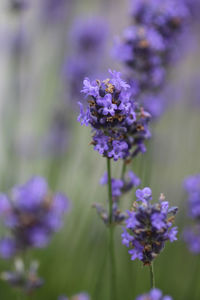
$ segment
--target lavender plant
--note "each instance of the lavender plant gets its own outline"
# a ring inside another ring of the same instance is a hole
[[[43,177],[35,176],[23,185],[14,187],[10,196],[3,194],[0,195],[0,218],[7,230],[7,235],[1,238],[0,243],[0,256],[4,259],[8,259],[12,257],[22,257],[30,248],[42,248],[47,246],[54,232],[56,232],[61,228],[64,215],[69,209],[69,202],[65,195],[58,193],[53,194],[49,191],[47,182]],[[31,292],[36,288],[40,286],[42,282],[36,275],[37,269],[37,264],[31,262],[28,270],[22,258],[21,260],[16,260],[15,271],[4,272],[1,277],[9,283],[14,286],[20,287],[24,291]]]
[[[155,280],[153,268],[153,261],[160,253],[163,249],[167,240],[171,242],[177,240],[177,227],[172,227],[173,222],[178,209],[175,207],[169,207],[169,203],[165,199],[164,195],[162,193],[158,203],[153,204],[151,203],[152,197],[152,193],[151,188],[147,187],[143,189],[138,189],[136,192],[136,202],[134,202],[132,209],[128,213],[129,216],[126,220],[126,227],[122,235],[122,242],[126,247],[130,248],[129,253],[131,256],[131,260],[138,259],[142,261],[144,266],[150,266],[151,286],[153,288],[155,288]]]
[[[147,109],[151,112],[152,116],[158,117],[158,112],[162,113],[167,103],[163,101],[163,97],[161,94],[166,84],[166,79],[169,72],[169,67],[177,58],[177,44],[180,44],[181,39],[190,15],[187,5],[183,1],[166,0],[162,1],[158,0],[154,1],[150,0],[144,0],[140,1],[133,1],[132,4],[131,14],[133,22],[133,25],[126,29],[121,40],[118,41],[115,47],[115,56],[120,60],[121,60],[126,68],[125,72],[129,82],[134,84],[133,91],[136,83],[137,87],[138,100]],[[133,82],[133,78],[136,78],[137,82]],[[158,105],[158,110],[154,108]],[[159,109],[161,105],[163,109]]]
[[[101,81],[100,80],[90,81],[87,77],[83,82],[84,84],[82,92],[86,97],[88,101],[88,105],[85,111],[83,104],[79,102],[80,108],[80,113],[78,120],[82,125],[91,126],[93,134],[91,143],[96,151],[101,155],[107,159],[107,172],[101,182],[108,185],[108,196],[109,208],[108,213],[100,204],[96,204],[97,211],[105,222],[109,227],[110,235],[109,248],[111,268],[111,283],[112,299],[116,299],[115,267],[114,250],[114,242],[113,238],[114,232],[114,225],[123,221],[126,215],[121,213],[118,208],[119,197],[125,192],[129,190],[134,186],[139,185],[139,180],[134,173],[129,172],[129,178],[126,177],[126,162],[131,160],[140,153],[144,153],[146,149],[144,143],[146,139],[150,138],[150,133],[148,128],[148,124],[150,119],[150,114],[137,104],[130,96],[130,87],[125,81],[121,79],[121,73],[114,71],[109,71],[111,78]],[[121,179],[116,179],[111,177],[111,158],[115,161],[122,159],[123,165]]]

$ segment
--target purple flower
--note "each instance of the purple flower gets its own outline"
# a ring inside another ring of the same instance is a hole
[[[112,178],[111,181],[112,191],[112,195],[113,197],[117,197],[121,196],[122,192],[123,191],[121,191],[124,185],[124,184],[123,180],[119,179],[116,179]],[[108,183],[108,176],[106,172],[102,178],[101,178],[100,182],[103,186],[104,185]]]
[[[177,227],[173,227],[168,233],[168,237],[171,243],[172,242],[173,242],[177,240],[177,235],[178,231]]]
[[[128,252],[131,256],[131,260],[133,260],[137,259],[142,260],[143,255],[142,254],[142,247],[139,246],[138,248],[135,248],[128,251]]]
[[[16,206],[25,211],[32,211],[36,209],[40,206],[43,201],[45,196],[47,195],[48,187],[47,183],[45,179],[41,177],[33,177],[33,178],[29,180],[26,184],[26,185],[21,186],[17,186],[13,188],[13,198]]]
[[[164,196],[162,193],[158,203],[151,204],[152,194],[150,188],[145,188],[142,190],[137,190],[136,193],[137,201],[140,201],[142,203],[135,202],[131,211],[128,211],[128,217],[126,220],[126,228],[122,236],[122,243],[126,245],[130,249],[129,252],[131,255],[131,259],[134,260],[137,258],[142,261],[144,265],[150,265],[153,259],[161,252],[165,245],[165,242],[169,240],[171,242],[176,241],[177,227],[172,227],[172,223],[174,219],[177,209],[173,208],[174,209],[169,208],[169,204],[164,200]]]
[[[118,141],[114,140],[112,143],[112,147],[113,147],[111,151],[108,152],[108,157],[112,158],[116,161],[120,158],[122,159],[127,157],[129,155],[128,148],[128,144],[124,141]]]
[[[153,289],[149,292],[149,293],[141,295],[136,298],[136,300],[148,300],[146,299],[151,300],[174,300],[169,296],[163,296],[163,292],[162,294],[161,290],[155,288]]]
[[[123,244],[127,247],[129,247],[131,242],[132,242],[134,238],[133,239],[133,235],[132,237],[125,229],[121,236],[122,238],[122,244]]]
[[[85,94],[87,96],[91,96],[95,97],[99,96],[99,88],[97,82],[93,81],[95,82],[90,82],[89,78],[85,78],[83,82],[83,88],[81,92]]]
[[[6,227],[11,230],[12,239],[4,239],[2,243],[2,251],[7,252],[8,257],[15,252],[8,249],[13,245],[14,240],[16,251],[22,251],[29,247],[41,248],[46,246],[49,242],[53,233],[57,231],[61,228],[64,215],[69,209],[69,200],[61,193],[50,194],[48,190],[48,185],[46,181],[43,177],[35,176],[23,185],[14,187],[11,199],[7,200],[6,196],[2,195],[0,197],[0,215]]]
[[[133,211],[127,211],[129,217],[127,218],[126,223],[126,228],[131,229],[133,229],[139,225],[139,222],[136,217],[136,213]]]
[[[117,109],[117,105],[112,103],[112,96],[111,94],[107,94],[104,96],[103,103],[104,101],[102,110],[100,107],[99,112],[102,112],[103,115],[106,115],[111,114],[109,115],[114,116],[115,114],[115,110]]]
[[[155,213],[153,214],[152,214],[151,218],[151,222],[152,226],[158,230],[161,230],[166,227],[165,219],[165,215],[162,213]],[[171,239],[170,240],[171,242]]]
[[[117,91],[122,91],[122,90],[126,91],[129,87],[130,89],[130,85],[125,82],[125,81],[121,79],[121,73],[116,71],[109,70],[110,75],[111,73],[112,79],[111,77],[110,83],[114,86]]]
[[[109,149],[108,141],[109,139],[108,137],[100,134],[98,134],[94,136],[94,144],[95,142],[94,150],[98,151],[101,155],[105,155],[105,154]]]
[[[113,178],[111,179],[112,191],[112,195],[115,199],[116,200],[124,193],[128,192],[129,191],[134,187],[138,186],[140,183],[140,179],[131,171],[130,171],[126,173],[123,179],[117,179]],[[108,176],[106,172],[101,179],[100,182],[100,184],[105,185],[108,183]]]
[[[146,203],[152,199],[152,192],[150,188],[146,187],[147,188],[141,189],[143,190],[139,189],[136,191],[136,196],[138,201],[144,201],[142,202]]]

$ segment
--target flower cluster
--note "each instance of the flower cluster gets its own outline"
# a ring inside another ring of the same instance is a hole
[[[122,194],[127,192],[133,188],[134,187],[136,187],[141,184],[139,183],[141,182],[139,178],[131,171],[128,171],[125,175],[123,179],[117,179],[113,178],[111,179],[112,193],[113,200],[115,200],[116,201]],[[100,182],[100,184],[104,185],[108,184],[108,175],[106,172],[101,179]]]
[[[163,95],[161,95],[166,84],[166,80],[168,73],[168,69],[177,56],[181,52],[177,50],[177,45],[184,35],[186,26],[185,26],[188,22],[190,15],[188,8],[184,1],[168,0],[138,0],[133,2],[131,13],[133,20],[133,25],[126,29],[121,39],[116,43],[114,51],[117,58],[125,64],[126,68],[125,72],[126,74],[127,80],[132,86],[132,79],[135,78],[137,80],[132,89],[135,94],[135,85],[137,85],[137,99],[144,107],[144,108],[149,110],[153,117],[157,118],[160,113],[160,116],[166,106],[167,98],[159,104],[154,99],[163,99]],[[151,109],[151,104],[154,107]]]
[[[128,28],[124,31],[123,37],[116,46],[115,50],[117,58],[120,60],[133,70],[133,74],[136,79],[141,90],[150,90],[155,89],[159,87],[163,84],[165,77],[165,69],[163,66],[163,59],[166,49],[166,45],[164,40],[162,36],[155,28],[149,27],[145,25],[135,25]]]
[[[13,287],[15,287],[19,288],[28,294],[41,287],[44,283],[43,279],[38,277],[37,273],[38,267],[38,263],[35,261],[31,262],[30,266],[28,270],[25,269],[25,265],[21,259],[16,259],[15,262],[15,269],[12,271],[6,271],[1,274],[1,279],[8,283]]]
[[[191,252],[196,254],[200,253],[200,221],[199,223],[200,217],[200,174],[190,176],[184,180],[184,188],[188,194],[188,210],[190,218],[196,222],[195,226],[189,228],[185,228],[183,236],[185,241],[188,245],[189,249]]]
[[[122,243],[132,249],[128,250],[131,255],[131,259],[134,260],[137,258],[142,261],[144,265],[150,265],[152,260],[161,252],[164,247],[166,240],[171,242],[176,241],[177,227],[172,227],[175,215],[177,212],[177,207],[169,207],[169,203],[165,199],[164,195],[162,193],[158,203],[153,204],[151,203],[152,197],[152,192],[150,188],[147,187],[142,190],[138,189],[136,193],[137,202],[135,202],[132,210],[127,212],[129,216],[126,221],[126,228],[122,235]]]
[[[155,289],[152,289],[149,293],[141,295],[136,298],[136,300],[172,300],[172,297],[170,296],[164,296],[161,290],[157,289],[153,288]]]
[[[23,185],[14,187],[10,198],[3,194],[0,195],[0,217],[4,224],[10,231],[10,235],[5,237],[0,240],[0,255],[4,258],[8,258],[16,254],[17,252],[25,250],[30,247],[34,247],[39,248],[44,247],[49,243],[52,233],[58,231],[62,225],[63,214],[69,209],[69,203],[66,197],[62,193],[51,194],[48,190],[48,184],[44,178],[35,176]]]
[[[187,22],[189,15],[188,7],[184,1],[168,0],[162,0],[164,1],[156,0],[138,0],[133,2],[132,15],[136,23],[140,24],[144,24],[150,26],[152,26],[157,29],[160,34],[168,40],[166,41],[171,41],[185,26]]]
[[[151,136],[148,127],[148,123],[150,119],[150,114],[137,105],[130,96],[129,89],[130,86],[120,78],[120,72],[113,71],[109,71],[111,75],[111,79],[107,79],[102,81],[98,80],[91,82],[87,77],[84,81],[84,86],[82,92],[86,95],[89,104],[86,111],[84,111],[83,104],[79,102],[80,108],[80,114],[78,118],[82,125],[91,126],[94,132],[92,144],[94,145],[94,150],[96,150],[102,155],[109,158],[113,158],[114,160],[123,159],[127,159],[135,156],[140,152],[145,152],[144,141]]]
[[[77,294],[71,297],[70,300],[90,300],[90,298],[88,294],[83,292],[78,294]],[[57,299],[60,300],[69,300],[69,298],[65,296],[61,296]]]

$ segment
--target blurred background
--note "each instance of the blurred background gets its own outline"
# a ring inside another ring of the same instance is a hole
[[[82,97],[79,92],[84,77],[101,78],[107,75],[108,68],[121,70],[121,66],[111,54],[115,38],[130,24],[129,9],[129,1],[109,0],[41,0],[23,1],[1,0],[0,5],[0,165],[0,191],[8,193],[13,185],[23,183],[33,175],[40,175],[46,177],[52,190],[63,191],[71,200],[72,208],[61,231],[55,235],[51,243],[46,249],[31,251],[30,256],[40,261],[39,273],[45,280],[45,284],[33,295],[32,299],[41,299],[55,300],[61,294],[72,295],[81,291],[87,291],[94,300],[109,300],[109,284],[108,263],[106,258],[107,240],[105,227],[92,207],[93,202],[106,202],[106,187],[99,186],[99,181],[106,169],[106,161],[89,145],[91,133],[89,128],[83,127],[76,121],[79,111],[77,103]],[[171,205],[178,205],[180,209],[176,222],[179,228],[179,241],[169,245],[155,261],[155,269],[157,286],[177,300],[200,299],[200,287],[197,279],[200,274],[200,257],[190,254],[182,239],[182,229],[188,222],[186,207],[186,196],[182,187],[182,182],[186,176],[200,172],[199,146],[200,120],[200,46],[198,24],[194,24],[193,29],[183,47],[177,51],[181,52],[181,59],[170,69],[168,98],[169,104],[163,115],[152,123],[153,136],[147,145],[148,151],[143,156],[139,156],[130,167],[142,180],[141,187],[151,186],[155,200],[162,191]],[[119,226],[116,232],[116,250],[118,299],[133,300],[136,295],[149,290],[149,271],[138,262],[132,262],[126,248],[122,245],[120,235],[122,230]],[[2,281],[0,285],[0,300],[17,299],[17,293]],[[88,45],[80,42],[85,31],[96,38]],[[134,199],[134,190],[123,201],[123,208],[129,208]],[[121,165],[121,161],[112,163],[113,174],[118,176]],[[12,262],[0,259],[0,271],[8,269]]]

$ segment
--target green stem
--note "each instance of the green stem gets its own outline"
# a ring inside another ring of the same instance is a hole
[[[112,224],[112,217],[113,219],[112,212],[112,192],[111,177],[111,162],[109,158],[107,158],[107,165],[108,181],[108,191],[109,207],[109,222],[111,226]]]
[[[116,275],[115,260],[114,243],[114,229],[115,229],[111,224],[109,231],[109,243],[110,265],[110,298],[111,300],[115,300],[117,299],[116,290]]]
[[[112,223],[113,219],[112,204],[112,192],[111,173],[111,161],[108,157],[107,159],[107,163],[108,183],[108,189],[109,209],[109,252],[110,272],[110,291],[111,295],[110,299],[112,300],[116,300],[117,299],[116,294],[116,274],[115,261],[114,242],[114,224]]]
[[[121,179],[124,180],[124,178],[126,170],[127,165],[125,159],[123,162],[121,174]]]
[[[149,267],[150,271],[150,278],[151,284],[151,288],[155,288],[155,281],[154,270],[153,261]]]

